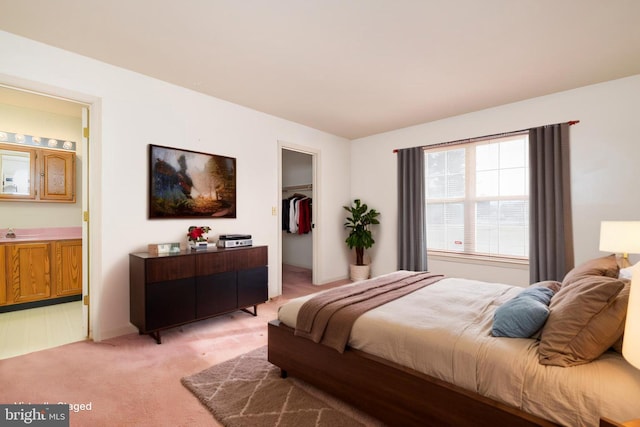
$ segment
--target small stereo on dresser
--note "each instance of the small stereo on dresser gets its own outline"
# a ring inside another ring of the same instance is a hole
[[[224,240],[220,239],[219,241],[218,239],[217,246],[220,248],[241,247],[249,246],[252,246],[252,239],[229,240]]]
[[[252,235],[248,234],[224,234],[219,236],[219,239],[224,240],[241,240],[252,239]]]
[[[217,244],[218,248],[226,248],[239,247],[252,246],[252,236],[244,234],[228,234],[226,235],[220,235]]]

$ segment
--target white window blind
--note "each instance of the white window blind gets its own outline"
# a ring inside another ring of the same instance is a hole
[[[529,240],[529,203],[528,133],[508,136],[433,148],[425,148],[427,229],[427,250],[497,257],[528,258]]]

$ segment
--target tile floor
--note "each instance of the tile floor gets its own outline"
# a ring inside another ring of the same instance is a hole
[[[85,339],[82,326],[82,301],[73,302],[4,313],[0,313],[0,359],[5,359],[11,357],[79,341]]]

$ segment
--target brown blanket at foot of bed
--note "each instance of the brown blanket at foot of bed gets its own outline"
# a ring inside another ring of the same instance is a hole
[[[430,273],[399,271],[398,272],[351,285],[333,289],[322,293],[305,302],[298,313],[295,334],[333,348],[342,354],[347,344],[352,326],[359,316],[372,309],[419,289],[439,281],[443,276]]]

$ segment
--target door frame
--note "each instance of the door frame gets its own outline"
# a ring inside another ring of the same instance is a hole
[[[82,296],[83,300],[82,319],[83,333],[87,333],[85,338],[99,341],[99,326],[96,307],[98,301],[90,301],[89,293],[91,278],[96,278],[100,268],[92,259],[92,249],[97,247],[95,243],[91,244],[92,238],[99,234],[99,227],[95,225],[98,218],[94,215],[94,227],[89,230],[88,212],[93,208],[94,212],[98,212],[99,200],[91,200],[89,196],[92,192],[99,194],[100,183],[99,174],[99,154],[99,137],[92,137],[93,144],[89,144],[88,139],[82,129],[82,141],[83,155],[82,176],[80,180],[82,184],[83,205],[80,209],[83,213],[82,224],[82,249],[83,263]],[[86,119],[93,129],[98,128],[101,120],[101,99],[97,97],[80,93],[60,87],[18,78],[4,74],[0,74],[0,86],[28,93],[75,103],[81,108],[86,109]],[[94,160],[93,169],[89,167],[91,156]],[[93,238],[93,243],[100,240]],[[85,117],[82,117],[83,125]],[[92,306],[94,310],[88,310]],[[99,293],[93,292],[94,296]]]
[[[89,181],[90,147],[89,141],[90,131],[90,108],[86,105],[82,105],[82,151],[83,157],[81,183],[82,205],[82,262],[82,297],[83,301],[82,306],[82,312],[83,332],[86,338],[92,339],[92,327],[90,319],[90,279],[89,281],[90,273],[89,228]]]

